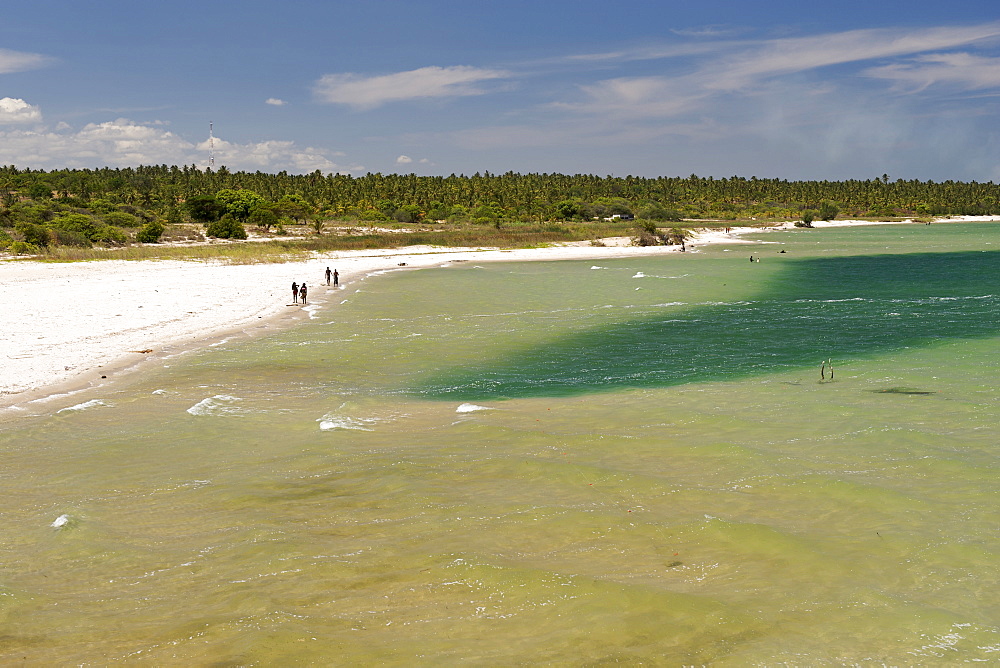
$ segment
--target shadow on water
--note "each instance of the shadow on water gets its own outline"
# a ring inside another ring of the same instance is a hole
[[[655,316],[599,327],[552,341],[548,344],[476,366],[439,371],[406,391],[429,399],[476,400],[576,395],[622,388],[662,387],[686,383],[744,378],[759,374],[820,366],[822,359],[844,360],[952,339],[988,337],[1000,331],[1000,252],[968,252],[811,258],[791,262],[756,296],[740,302],[683,307],[666,307]]]

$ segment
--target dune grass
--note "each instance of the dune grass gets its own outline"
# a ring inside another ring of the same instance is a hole
[[[69,262],[99,260],[166,260],[215,261],[234,264],[280,263],[305,259],[315,253],[351,250],[389,249],[421,245],[456,248],[464,247],[527,248],[562,242],[585,241],[614,236],[628,236],[634,233],[634,227],[626,223],[579,224],[569,223],[546,223],[542,224],[511,224],[498,227],[474,225],[436,229],[415,228],[395,230],[352,228],[333,228],[330,233],[290,239],[239,241],[215,240],[205,243],[176,245],[170,244],[138,244],[115,248],[83,248],[60,246],[50,247],[34,260],[50,262]]]

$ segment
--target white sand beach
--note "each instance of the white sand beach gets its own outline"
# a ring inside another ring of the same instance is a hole
[[[0,310],[4,326],[0,330],[0,417],[50,410],[53,403],[76,401],[75,395],[189,351],[233,338],[264,334],[311,316],[324,305],[344,299],[364,277],[376,272],[436,266],[459,262],[601,259],[669,254],[681,251],[678,246],[632,247],[625,238],[605,241],[603,247],[584,243],[515,250],[414,247],[382,251],[330,252],[306,261],[278,264],[233,265],[190,261],[101,261],[70,263],[43,263],[26,260],[0,260]],[[690,241],[694,247],[712,243],[751,243],[739,237],[746,232],[762,232],[761,228],[731,228],[730,232],[700,232]],[[290,288],[292,281],[309,284],[309,305],[291,304]],[[340,273],[340,290],[322,285],[327,266]],[[837,221],[816,226],[862,224],[858,221]],[[792,223],[783,223],[770,229],[787,229]]]
[[[230,338],[264,334],[306,318],[331,301],[344,299],[364,277],[381,271],[428,267],[463,261],[477,262],[606,258],[674,253],[679,247],[654,247],[566,245],[532,249],[512,250],[415,247],[381,251],[333,252],[305,261],[276,264],[233,265],[191,261],[101,261],[70,263],[43,263],[26,260],[0,261],[0,311],[5,325],[0,330],[0,415],[31,414],[51,403],[121,378],[124,374]],[[292,281],[309,285],[309,304],[293,304],[290,291]],[[340,272],[340,290],[322,285],[327,266]]]

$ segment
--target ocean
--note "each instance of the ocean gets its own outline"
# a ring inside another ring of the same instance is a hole
[[[76,407],[0,424],[4,498],[0,611],[0,656],[7,665],[293,665],[945,665],[1000,661],[998,497],[1000,290],[1000,223],[871,226],[759,233],[760,244],[707,246],[668,256],[581,262],[455,263],[428,270],[384,272],[353,284],[308,322],[270,337],[225,343],[172,361],[167,367],[89,394]]]

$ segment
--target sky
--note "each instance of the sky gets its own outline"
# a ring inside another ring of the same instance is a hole
[[[273,173],[412,173],[428,175],[519,172],[611,175],[744,177],[835,180],[877,178],[1000,182],[1000,3],[995,0],[838,0],[810,4],[799,0],[499,0],[211,0],[155,2],[140,0],[33,0],[7,3],[0,15],[0,164],[35,169],[122,167],[154,164],[210,166]]]

